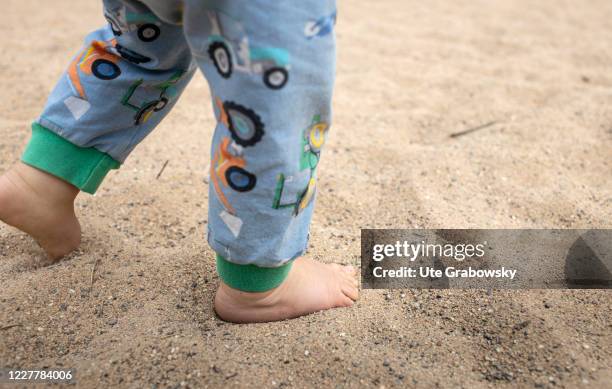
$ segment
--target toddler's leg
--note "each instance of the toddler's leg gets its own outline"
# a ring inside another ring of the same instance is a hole
[[[80,241],[80,227],[74,213],[73,202],[79,190],[94,193],[109,170],[118,168],[132,150],[161,120],[175,103],[193,73],[192,58],[183,34],[182,26],[162,21],[140,2],[128,0],[104,0],[105,14],[109,24],[87,36],[84,47],[76,54],[50,96],[42,114],[32,127],[32,137],[21,160],[0,178],[0,220],[21,229],[35,238],[51,258],[59,258],[76,248]]]
[[[306,248],[316,188],[316,170],[331,119],[331,102],[335,65],[335,38],[333,32],[335,17],[335,0],[275,1],[252,0],[248,1],[229,0],[209,1],[187,0],[184,9],[185,33],[193,54],[211,86],[213,105],[218,120],[211,151],[208,242],[217,253],[217,268],[222,282],[215,299],[215,308],[220,317],[229,321],[246,322],[280,320],[334,307],[351,306],[358,294],[354,268],[320,263],[301,257]]]

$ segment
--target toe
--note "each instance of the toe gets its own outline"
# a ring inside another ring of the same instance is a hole
[[[340,276],[343,282],[348,283],[355,286],[355,287],[358,286],[358,277],[353,273],[342,272],[341,271]]]
[[[346,295],[342,298],[340,307],[351,307],[354,303],[355,301]]]
[[[354,276],[346,276],[344,277],[343,278],[343,282],[350,285],[354,287],[358,287],[359,283],[358,279]]]
[[[341,286],[342,293],[347,297],[354,301],[358,299],[359,291],[358,292],[358,287],[350,282],[344,282]]]

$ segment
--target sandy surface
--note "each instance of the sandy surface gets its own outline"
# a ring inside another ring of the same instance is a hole
[[[287,322],[253,325],[227,325],[214,317],[210,303],[217,283],[211,252],[204,241],[208,187],[203,181],[214,120],[204,79],[198,75],[168,119],[138,148],[120,171],[111,173],[96,197],[80,195],[77,209],[85,231],[82,249],[60,264],[42,266],[40,249],[24,234],[0,225],[0,367],[77,367],[80,387],[205,387],[257,385],[263,387],[397,386],[420,387],[612,387],[612,295],[605,291],[525,291],[521,292],[451,291],[365,291],[354,309],[334,310]],[[426,1],[342,1],[338,26],[339,60],[334,126],[320,169],[320,188],[309,256],[322,260],[358,264],[360,228],[367,227],[612,227],[612,3],[608,1]],[[99,2],[56,0],[44,6],[34,0],[4,0],[0,65],[3,94],[0,100],[0,172],[8,168],[18,157],[29,135],[28,124],[41,110],[47,94],[88,31],[103,22]],[[450,139],[449,134],[489,122],[496,124],[465,136]],[[154,179],[166,159],[170,162],[159,180]],[[90,281],[94,261],[99,260],[93,286]]]

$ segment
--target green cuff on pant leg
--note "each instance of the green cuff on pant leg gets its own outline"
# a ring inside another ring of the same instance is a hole
[[[232,288],[247,292],[264,292],[278,287],[286,278],[291,268],[293,261],[288,262],[278,267],[270,268],[260,267],[253,265],[241,265],[230,262],[226,260],[221,256],[217,254],[217,272],[222,281]]]
[[[32,137],[22,156],[22,162],[60,178],[70,183],[85,192],[93,194],[102,182],[109,170],[118,168],[120,163],[108,155],[94,148],[84,148],[77,146],[48,129],[35,122],[32,126]]]

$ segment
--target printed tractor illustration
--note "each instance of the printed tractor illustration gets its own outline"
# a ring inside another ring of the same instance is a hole
[[[143,124],[148,121],[153,113],[160,111],[166,107],[170,99],[176,97],[177,93],[175,86],[185,72],[177,71],[172,75],[170,79],[160,83],[148,83],[141,79],[134,82],[123,97],[121,101],[123,105],[137,112],[134,117],[135,125]],[[158,93],[157,97],[151,100],[151,93]]]
[[[223,78],[230,78],[234,70],[250,74],[261,74],[265,85],[272,89],[280,89],[288,82],[289,54],[285,49],[270,47],[250,47],[248,37],[242,25],[225,14],[209,10],[208,17],[212,26],[211,34],[208,39],[208,53],[218,72]]]
[[[78,54],[76,56],[69,66],[68,71],[69,79],[82,100],[87,100],[86,94],[80,79],[79,71],[86,75],[93,75],[99,79],[104,80],[111,80],[117,78],[121,73],[118,63],[121,58],[107,51],[107,48],[112,45],[113,41],[106,42],[98,41],[92,41],[91,44]]]
[[[239,153],[239,149],[232,153],[229,149],[231,144],[229,138],[225,137],[222,140],[218,150],[214,154],[211,165],[210,175],[216,192],[225,209],[234,216],[235,211],[224,194],[221,185],[228,187],[239,192],[246,192],[252,190],[256,184],[256,176],[246,170],[246,162],[242,157],[235,155]]]
[[[310,40],[315,37],[319,37],[324,36],[332,32],[334,26],[336,21],[337,14],[335,10],[333,13],[327,16],[322,17],[317,20],[311,21],[308,22],[305,27],[304,32],[305,37]]]
[[[321,122],[320,115],[315,115],[310,126],[304,132],[301,143],[301,152],[299,164],[300,169],[300,173],[295,176],[286,177],[283,173],[278,175],[274,198],[272,207],[275,209],[290,208],[294,208],[294,215],[298,214],[310,204],[316,190],[316,184],[315,173],[320,157],[320,153],[325,141],[326,134],[329,127],[327,123]],[[305,182],[303,175],[307,175],[307,183],[306,188],[295,188],[291,182]]]
[[[161,23],[157,17],[151,13],[142,13],[144,14],[129,12],[127,11],[125,5],[111,10],[106,9],[104,15],[110,25],[113,32],[117,37],[124,33],[136,31],[139,39],[144,42],[151,42],[158,38],[161,32],[160,27]]]

